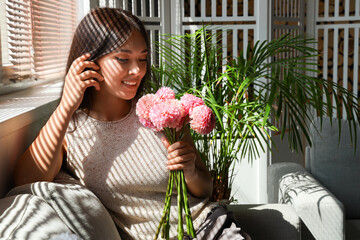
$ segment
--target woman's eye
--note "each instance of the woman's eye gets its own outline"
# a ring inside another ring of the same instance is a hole
[[[121,62],[119,63],[124,63],[128,62],[128,59],[118,58],[120,57],[115,57],[117,61]]]
[[[139,59],[139,61],[143,61],[146,62],[147,61],[146,57],[145,59]]]

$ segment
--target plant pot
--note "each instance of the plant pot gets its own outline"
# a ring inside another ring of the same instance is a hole
[[[229,200],[231,190],[228,185],[228,178],[227,176],[223,176],[217,175],[212,174],[213,184],[213,192],[211,197],[210,200],[215,202],[223,200]]]

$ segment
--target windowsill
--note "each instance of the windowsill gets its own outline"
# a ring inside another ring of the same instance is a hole
[[[49,83],[30,88],[25,90],[0,96],[0,138],[8,135],[50,114],[48,112],[53,110],[59,99],[63,82],[57,82],[55,83]]]

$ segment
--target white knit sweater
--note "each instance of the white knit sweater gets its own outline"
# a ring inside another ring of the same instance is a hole
[[[112,215],[116,224],[134,239],[153,239],[163,210],[166,190],[168,182],[169,172],[166,168],[167,152],[160,139],[164,134],[155,132],[141,125],[135,113],[135,103],[127,117],[117,121],[105,122],[96,120],[88,116],[82,111],[77,111],[78,122],[76,130],[72,132],[75,123],[71,121],[66,135],[66,139],[68,147],[67,166],[70,171],[80,179],[81,183],[95,193]],[[208,199],[195,198],[189,194],[189,201],[194,222],[196,228],[202,221],[210,209]],[[176,236],[177,222],[176,191],[173,191],[171,214],[172,223],[170,233],[172,237]]]

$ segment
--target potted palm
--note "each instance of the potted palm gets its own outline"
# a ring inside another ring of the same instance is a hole
[[[229,192],[234,175],[234,165],[246,155],[252,160],[259,155],[259,151],[264,151],[272,140],[271,132],[276,131],[284,138],[284,132],[288,132],[289,147],[297,152],[303,151],[302,133],[310,146],[309,128],[312,120],[317,116],[332,115],[335,110],[337,116],[341,117],[342,107],[346,108],[350,124],[356,124],[354,120],[359,118],[359,108],[356,97],[345,89],[333,83],[317,77],[316,62],[317,50],[308,46],[315,42],[311,39],[300,36],[286,35],[272,41],[256,42],[252,48],[250,44],[245,53],[223,59],[223,49],[217,42],[218,37],[216,31],[210,31],[208,27],[204,27],[194,33],[174,36],[166,35],[157,44],[162,61],[160,65],[153,68],[155,90],[160,86],[168,86],[181,93],[185,91],[200,95],[213,110],[217,118],[216,128],[209,134],[205,136],[192,132],[196,145],[203,160],[211,172],[214,183],[214,188],[212,200],[229,199]]]

